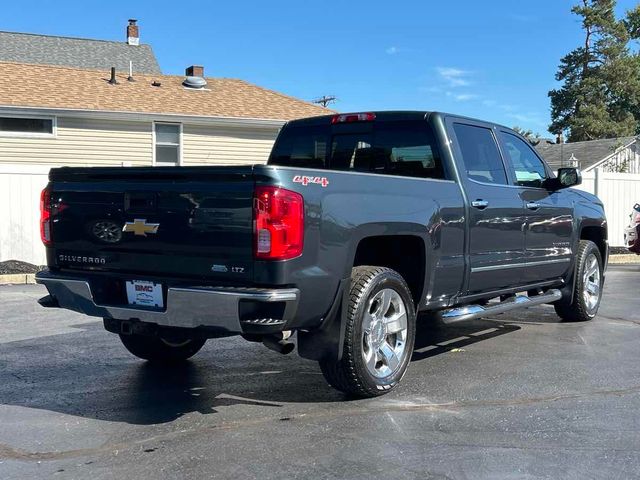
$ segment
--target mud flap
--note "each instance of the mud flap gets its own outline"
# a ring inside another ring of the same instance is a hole
[[[318,328],[310,331],[297,331],[297,338],[298,354],[302,357],[311,360],[319,361],[325,359],[335,359],[340,360],[343,352],[345,329],[346,324],[343,320],[346,316],[346,309],[348,306],[348,299],[350,282],[350,278],[346,278],[341,280],[333,303],[326,317]]]

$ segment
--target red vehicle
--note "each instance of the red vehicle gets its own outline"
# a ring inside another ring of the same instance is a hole
[[[629,251],[640,255],[640,204],[635,203],[632,212],[630,215],[630,224],[626,227],[624,235],[625,244]]]

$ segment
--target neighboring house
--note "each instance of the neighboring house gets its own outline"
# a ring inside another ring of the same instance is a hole
[[[109,71],[16,63],[0,63],[0,163],[33,164],[56,166],[69,165],[116,165],[129,166],[152,165],[185,165],[258,163],[266,160],[278,130],[286,120],[330,113],[327,109],[236,79],[204,78],[202,67],[189,67],[190,76],[154,75],[135,75],[130,81],[127,74],[115,74],[115,83],[110,83]],[[188,86],[187,78],[195,81],[196,86]]]
[[[152,74],[162,73],[157,60],[150,46],[139,43],[139,29],[135,20],[131,19],[127,25],[126,42],[121,42],[75,38],[0,31],[0,62],[9,62],[66,66],[81,68],[109,69],[113,67],[122,72],[129,72],[130,62],[134,72]]]
[[[640,173],[640,142],[638,137],[621,137],[608,139],[555,144],[541,143],[535,146],[536,150],[540,153],[554,170],[567,166],[576,166],[586,173],[598,168],[606,172],[631,173]]]

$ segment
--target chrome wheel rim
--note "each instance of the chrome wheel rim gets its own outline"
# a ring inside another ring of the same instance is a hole
[[[585,261],[585,267],[583,277],[583,298],[589,312],[593,312],[597,306],[600,298],[601,288],[601,276],[599,263],[595,254],[591,253]]]
[[[108,221],[99,221],[94,224],[92,228],[92,232],[95,237],[107,243],[116,243],[120,241],[122,237],[122,227],[114,222]]]
[[[404,360],[406,354],[407,326],[407,308],[399,293],[392,289],[387,288],[376,293],[369,301],[363,317],[362,354],[364,362],[369,373],[378,378],[388,377],[398,371]]]

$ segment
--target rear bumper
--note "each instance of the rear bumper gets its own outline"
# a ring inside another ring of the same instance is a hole
[[[278,289],[263,289],[216,287],[170,287],[167,292],[165,310],[158,310],[118,305],[102,305],[95,303],[89,282],[85,279],[53,273],[45,270],[36,275],[36,282],[45,285],[51,297],[40,302],[43,306],[64,308],[91,316],[112,319],[139,321],[167,327],[189,328],[212,327],[233,333],[241,333],[256,330],[252,327],[263,325],[282,329],[296,314],[300,290],[294,288]],[[240,304],[244,301],[254,304],[281,302],[284,306],[281,317],[276,319],[254,318],[241,319]]]

